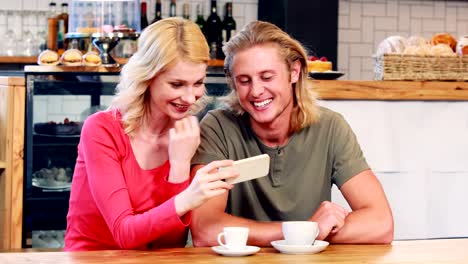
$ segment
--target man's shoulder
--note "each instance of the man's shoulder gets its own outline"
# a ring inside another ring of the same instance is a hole
[[[313,123],[310,127],[311,128],[323,128],[327,127],[336,122],[339,122],[339,120],[343,120],[343,116],[341,114],[330,109],[322,106],[319,106],[319,118],[317,122]]]
[[[323,121],[327,121],[339,118],[343,117],[342,116],[341,114],[326,107],[322,106],[320,106],[319,109],[320,117],[319,122],[323,120]]]
[[[210,124],[214,122],[221,124],[221,125],[238,124],[241,122],[242,117],[236,114],[230,110],[222,108],[211,110],[205,115],[205,116],[202,120],[202,124],[204,123],[208,123]]]

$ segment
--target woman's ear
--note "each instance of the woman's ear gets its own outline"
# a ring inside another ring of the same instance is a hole
[[[291,66],[291,83],[296,83],[299,79],[299,77],[301,73],[301,64],[300,60],[297,60],[293,62]]]

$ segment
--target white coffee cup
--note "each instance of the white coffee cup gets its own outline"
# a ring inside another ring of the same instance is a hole
[[[247,242],[248,238],[249,228],[241,227],[224,227],[222,233],[219,233],[217,239],[219,244],[230,250],[244,250],[246,247]],[[222,237],[224,236],[225,243],[222,242]]]
[[[287,221],[282,223],[282,229],[283,235],[285,239],[285,243],[289,245],[312,245],[315,241],[315,240],[319,233],[319,228],[318,223],[309,221]]]

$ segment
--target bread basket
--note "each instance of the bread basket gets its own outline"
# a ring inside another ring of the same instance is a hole
[[[403,80],[426,81],[468,81],[468,56],[450,56],[428,55],[391,54],[385,54],[377,56],[373,56],[374,62],[374,80]]]

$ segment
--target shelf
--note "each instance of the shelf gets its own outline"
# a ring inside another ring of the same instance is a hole
[[[397,101],[468,101],[468,82],[434,81],[344,81],[308,80],[308,85],[319,94],[320,99],[327,100],[374,100]]]
[[[37,57],[35,56],[23,57],[25,56],[0,56],[0,63],[9,63],[30,64],[37,64]],[[215,67],[223,67],[224,65],[224,61],[215,59],[208,62],[208,66]],[[127,63],[128,62],[128,58],[114,58],[119,64],[123,65]]]
[[[0,63],[9,63],[28,64],[36,64],[37,62],[37,57],[35,56],[23,57],[25,56],[0,56]]]
[[[113,82],[84,81],[74,80],[39,80],[33,82],[34,95],[97,95],[114,95],[117,83]]]

